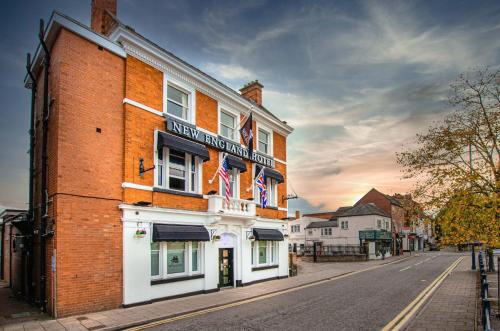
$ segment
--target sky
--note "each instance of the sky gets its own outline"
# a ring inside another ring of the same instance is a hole
[[[299,209],[304,212],[325,211],[352,204],[373,187],[387,194],[410,192],[413,182],[401,179],[401,170],[396,161],[396,152],[411,147],[416,133],[421,132],[448,112],[449,83],[461,73],[485,66],[498,67],[500,56],[500,1],[492,1],[188,1],[118,0],[118,18],[143,35],[236,90],[251,80],[258,79],[263,85],[263,104],[296,130],[288,137],[287,159],[289,187],[293,187],[300,199],[289,200],[289,212]],[[52,0],[10,1],[0,12],[0,96],[3,102],[0,112],[0,206],[27,208],[28,172],[28,140],[30,91],[23,87],[26,52],[34,52],[37,42],[39,18],[47,20],[55,9],[86,24],[90,23],[90,1]]]

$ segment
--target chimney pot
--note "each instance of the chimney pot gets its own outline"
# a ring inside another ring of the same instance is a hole
[[[245,97],[252,100],[258,104],[260,106],[262,106],[262,89],[264,86],[257,80],[255,80],[244,85],[240,90],[241,94]]]
[[[116,16],[117,10],[117,0],[92,0],[91,7],[91,26],[92,30],[102,34],[107,34],[114,23],[114,21],[109,15],[105,15],[108,10],[111,14]]]

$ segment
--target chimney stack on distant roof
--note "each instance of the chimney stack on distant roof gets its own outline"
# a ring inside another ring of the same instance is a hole
[[[254,101],[260,106],[262,106],[262,89],[264,86],[257,80],[250,82],[240,89],[241,94],[245,97]]]
[[[300,210],[296,210],[295,213],[295,218],[298,219],[301,217]]]
[[[91,7],[91,26],[92,30],[102,34],[107,35],[111,27],[114,23],[114,19],[108,15],[107,15],[106,11],[109,11],[112,15],[116,16],[117,12],[117,0],[92,0]]]

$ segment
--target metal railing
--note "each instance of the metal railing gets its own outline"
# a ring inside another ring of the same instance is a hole
[[[483,331],[493,331],[491,328],[491,322],[490,318],[491,310],[491,302],[488,296],[489,285],[488,284],[484,258],[482,251],[480,251],[478,255],[480,276],[481,286],[481,297],[482,305],[481,312]]]
[[[316,252],[313,245],[305,246],[304,253],[305,256],[313,256],[315,251],[317,256],[349,256],[361,254],[365,254],[363,248],[358,245],[316,245]]]

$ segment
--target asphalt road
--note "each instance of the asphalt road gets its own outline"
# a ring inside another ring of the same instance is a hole
[[[379,330],[389,322],[438,276],[460,256],[456,254],[440,252],[420,254],[416,257],[344,278],[234,307],[172,322],[155,327],[149,330]]]

